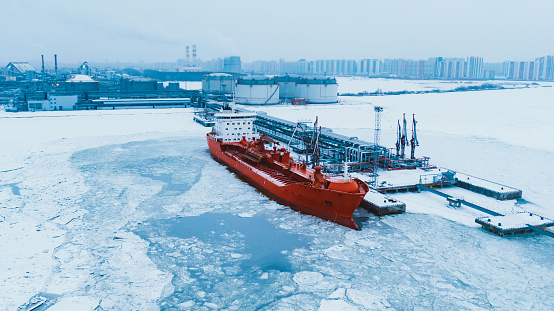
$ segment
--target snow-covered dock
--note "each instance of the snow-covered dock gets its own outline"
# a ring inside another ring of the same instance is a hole
[[[490,181],[484,179],[461,173],[457,172],[456,175],[456,186],[481,194],[501,200],[517,199],[522,197],[522,191],[518,189],[510,187]]]
[[[198,116],[196,116],[192,119],[196,122],[204,126],[205,127],[211,127],[215,125],[215,123],[213,120],[209,120],[209,119]]]
[[[370,190],[359,205],[377,216],[382,216],[392,214],[397,214],[402,213],[406,211],[406,204],[398,200],[380,192],[370,186]],[[369,175],[365,174],[357,173],[354,172],[350,175],[357,178],[371,185],[373,177]]]
[[[381,193],[372,189],[371,188],[360,205],[365,208],[374,214],[378,216],[382,216],[392,214],[397,214],[402,213],[406,211],[406,204],[396,199]]]
[[[455,174],[453,171],[445,169],[436,168],[427,170],[414,169],[387,171],[379,171],[379,179],[375,187],[376,190],[382,193],[414,192],[419,191],[419,185],[424,185],[436,187],[445,187],[452,186],[455,182],[454,178]]]
[[[538,227],[544,231],[544,228],[554,225],[554,220],[529,212],[521,212],[519,213],[510,214],[502,216],[486,216],[475,219],[475,222],[481,224],[485,230],[492,232],[501,236],[508,234],[512,234],[529,232]]]

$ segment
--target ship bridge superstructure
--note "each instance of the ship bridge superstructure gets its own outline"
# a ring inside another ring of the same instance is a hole
[[[215,123],[213,129],[215,135],[215,139],[220,142],[240,142],[243,138],[249,141],[260,137],[254,129],[254,122],[256,118],[256,113],[252,112],[233,112],[230,110],[223,110],[222,112],[213,114]]]

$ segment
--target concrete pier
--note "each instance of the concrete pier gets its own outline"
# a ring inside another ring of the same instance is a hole
[[[497,216],[486,216],[475,219],[475,222],[481,224],[485,230],[489,231],[498,235],[503,236],[507,234],[526,233],[524,232],[536,231],[534,228],[553,233],[544,229],[554,225],[554,220],[529,212],[521,212],[519,213]]]
[[[522,197],[522,191],[518,189],[510,187],[497,183],[480,178],[465,174],[457,172],[456,175],[456,181],[455,185],[462,188],[481,194],[501,200],[517,199]]]
[[[405,212],[406,208],[406,204],[394,198],[388,196],[384,194],[378,192],[372,189],[366,194],[364,199],[360,205],[361,206],[377,216],[380,216],[392,214],[397,214]]]

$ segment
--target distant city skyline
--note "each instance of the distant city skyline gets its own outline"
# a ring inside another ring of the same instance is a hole
[[[57,53],[60,63],[99,62],[162,62],[185,58],[185,46],[197,45],[199,59],[206,60],[236,55],[247,62],[257,60],[341,59],[388,58],[426,59],[430,57],[458,57],[466,55],[479,55],[487,62],[500,62],[508,60],[531,60],[542,55],[554,55],[554,20],[552,16],[554,3],[550,1],[478,1],[448,2],[435,0],[422,2],[406,1],[292,1],[286,0],[268,3],[250,0],[240,1],[129,1],[111,1],[103,0],[87,3],[65,0],[52,0],[29,3],[18,1],[4,2],[0,14],[0,41],[3,47],[0,51],[0,60],[4,65],[11,61],[39,62],[41,53],[48,59]]]

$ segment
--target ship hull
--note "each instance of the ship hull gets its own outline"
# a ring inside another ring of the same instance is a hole
[[[352,214],[362,201],[365,194],[355,193],[347,193],[314,187],[303,183],[284,185],[273,182],[257,172],[255,168],[247,163],[230,156],[221,150],[221,145],[208,134],[207,139],[211,155],[218,162],[226,166],[244,180],[256,188],[265,195],[277,202],[287,206],[299,212],[312,215],[359,231],[359,226],[353,219]]]

